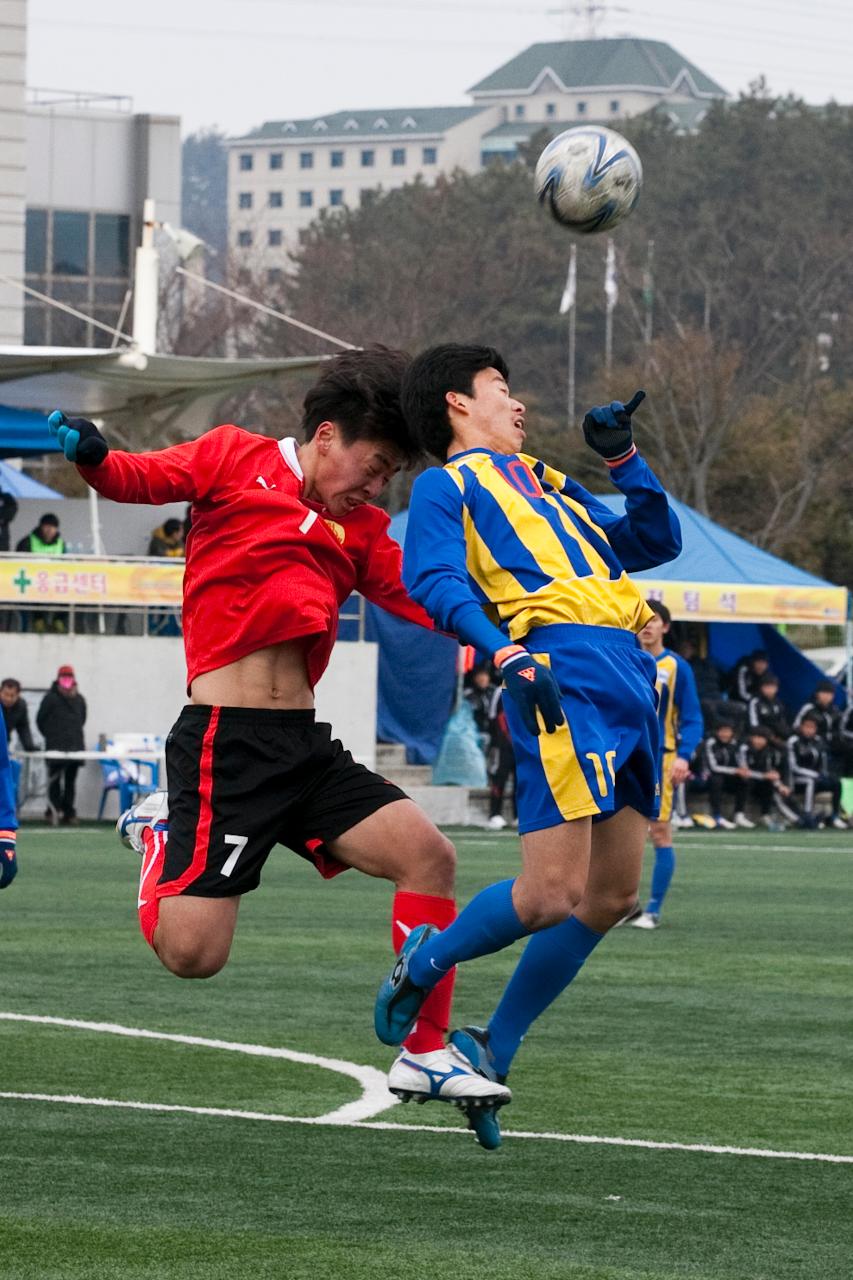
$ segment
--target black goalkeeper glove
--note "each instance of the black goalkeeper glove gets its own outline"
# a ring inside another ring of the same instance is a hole
[[[66,459],[84,466],[96,466],[103,462],[109,451],[107,443],[96,426],[88,420],[81,418],[67,419],[62,411],[54,411],[48,418],[50,433],[56,436]]]
[[[631,417],[646,396],[644,390],[638,390],[627,404],[616,401],[607,406],[594,407],[584,417],[582,427],[587,444],[609,463],[619,462],[627,458],[634,450]]]
[[[536,712],[541,716],[546,733],[553,733],[563,723],[565,718],[560,699],[560,690],[552,673],[544,663],[538,662],[521,646],[509,646],[495,655],[495,660],[504,681],[506,692],[518,706],[523,722],[531,734],[539,737],[540,727]]]

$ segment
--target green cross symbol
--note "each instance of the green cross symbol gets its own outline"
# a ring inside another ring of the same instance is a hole
[[[32,579],[26,575],[25,569],[21,569],[18,575],[13,580],[13,584],[19,587],[22,594],[25,592],[27,587],[32,584]]]

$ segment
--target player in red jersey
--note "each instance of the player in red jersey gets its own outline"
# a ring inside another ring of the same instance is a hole
[[[315,723],[313,689],[325,669],[336,637],[339,607],[354,589],[398,615],[431,628],[433,624],[400,583],[401,551],[387,533],[389,517],[372,503],[394,473],[418,455],[399,409],[399,389],[407,358],[402,353],[378,348],[342,355],[330,363],[304,400],[304,444],[261,436],[232,425],[221,426],[190,442],[139,456],[110,449],[94,424],[55,413],[49,420],[66,456],[98,493],[120,502],[193,503],[184,582],[183,619],[189,698],[166,742],[168,794],[156,793],[121,816],[119,831],[143,856],[138,911],[143,934],[166,967],[181,977],[202,978],[217,973],[228,960],[241,894],[258,887],[262,866],[276,842],[311,860],[326,879],[350,867],[394,882],[392,941],[396,952],[413,926],[427,919],[442,928],[454,919],[455,849],[401,790],[354,761],[325,725]],[[508,1100],[510,1092],[482,1079],[452,1047],[445,1047],[453,977],[442,981],[391,1069],[388,1086],[400,1094],[461,1102],[475,1127],[479,1106]]]

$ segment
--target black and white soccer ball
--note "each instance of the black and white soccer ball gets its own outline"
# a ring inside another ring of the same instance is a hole
[[[609,231],[628,216],[638,201],[643,179],[641,160],[634,147],[617,132],[606,127],[589,125],[574,127],[560,134],[545,147],[538,160],[535,172],[535,184],[539,201],[561,225],[581,234]]]

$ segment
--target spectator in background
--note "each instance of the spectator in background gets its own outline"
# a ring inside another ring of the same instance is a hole
[[[787,763],[785,753],[772,743],[769,728],[761,724],[749,726],[746,740],[738,748],[739,775],[743,782],[744,790],[741,800],[741,812],[735,815],[735,825],[742,827],[754,827],[754,823],[744,817],[743,809],[750,798],[756,801],[760,811],[762,824],[772,831],[785,830],[784,823],[771,816],[774,806],[787,821],[797,824],[801,819],[801,815],[792,796],[792,788],[786,781]]]
[[[8,552],[10,548],[10,526],[18,511],[18,504],[14,496],[0,489],[0,552]]]
[[[734,815],[742,811],[744,783],[738,758],[738,746],[733,725],[729,721],[721,720],[716,724],[713,734],[706,739],[704,745],[704,769],[707,776],[711,816],[717,829],[735,830],[736,822],[722,816],[722,803],[724,795],[732,795]]]
[[[5,725],[7,746],[11,742],[12,732],[16,732],[23,751],[33,751],[37,749],[30,727],[27,703],[21,696],[21,686],[19,680],[7,676],[0,684],[0,708]],[[18,795],[21,772],[21,764],[19,760],[9,759],[14,796]]]
[[[803,709],[797,719],[797,726],[787,743],[789,781],[796,795],[802,792],[803,826],[814,829],[818,824],[814,809],[816,795],[822,791],[830,793],[832,806],[830,825],[837,829],[845,829],[847,825],[841,817],[841,779],[830,771],[827,747],[819,732],[821,722],[817,713]]]
[[[152,531],[147,552],[147,556],[158,557],[183,557],[185,553],[184,542],[184,527],[182,522],[175,518],[166,519],[162,524]]]
[[[490,707],[490,742],[487,764],[490,786],[490,807],[488,825],[489,829],[498,830],[505,828],[507,824],[502,812],[507,784],[512,780],[512,809],[514,822],[517,823],[516,782],[516,767],[514,750],[502,702],[503,687],[499,686],[493,689]]]
[[[767,652],[757,648],[750,654],[745,656],[735,665],[730,674],[730,697],[744,704],[748,704],[749,700],[759,692],[760,681],[769,668],[769,661]]]
[[[800,708],[794,720],[794,729],[798,728],[803,718],[810,715],[815,719],[818,726],[818,732],[831,757],[837,752],[840,745],[840,730],[842,714],[839,708],[835,705],[836,685],[832,680],[825,679],[818,682],[811,699]]]
[[[491,673],[487,667],[481,666],[473,669],[470,687],[465,692],[464,697],[472,711],[482,749],[487,753],[489,748],[491,733],[491,709],[495,686],[491,678]]]
[[[66,551],[66,544],[59,531],[59,519],[54,513],[44,513],[36,527],[16,544],[16,552],[42,557],[63,555]],[[67,611],[33,610],[23,614],[24,621],[30,623],[33,631],[41,633],[50,630],[66,634],[68,627]]]
[[[81,751],[85,746],[83,730],[87,712],[85,700],[79,692],[73,668],[64,664],[58,669],[57,677],[40,704],[36,719],[37,725],[44,738],[46,750],[66,752]],[[48,780],[48,807],[45,816],[54,825],[77,825],[75,802],[77,773],[81,765],[79,761],[49,760],[47,764]]]
[[[768,669],[761,678],[757,694],[750,698],[748,705],[747,722],[749,731],[761,725],[768,730],[769,744],[783,751],[792,731],[785,706],[778,697],[779,683],[778,677]]]

